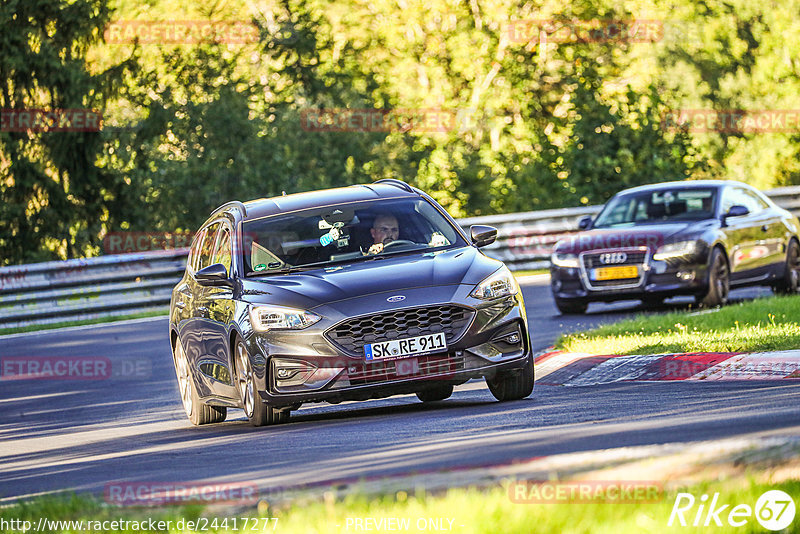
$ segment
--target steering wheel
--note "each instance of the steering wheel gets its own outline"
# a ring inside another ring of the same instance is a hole
[[[413,241],[409,240],[394,240],[396,241],[392,241],[389,243],[384,245],[383,250],[385,251],[388,249],[395,247],[406,245],[415,245],[417,244]]]

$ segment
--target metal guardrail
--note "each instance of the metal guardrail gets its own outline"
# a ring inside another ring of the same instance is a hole
[[[188,249],[179,249],[103,256],[95,258],[49,262],[0,268],[0,328],[47,324],[158,311],[166,312],[172,288],[184,272]],[[551,248],[560,239],[576,232],[579,218],[598,213],[602,206],[580,207],[468,218],[457,221],[466,230],[475,223],[498,227],[498,240],[483,250],[490,256],[506,262],[512,270],[548,268]],[[800,186],[775,189],[766,193],[780,206],[800,216]]]
[[[93,258],[49,262],[0,268],[0,328],[83,320],[113,316],[122,316],[146,312],[164,310],[169,302],[171,290],[184,271],[188,249],[158,251],[104,256]]]

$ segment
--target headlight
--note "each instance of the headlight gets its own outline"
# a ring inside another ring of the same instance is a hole
[[[503,266],[496,272],[479,283],[471,293],[470,297],[486,300],[515,295],[519,292],[519,287],[515,278],[508,268]]]
[[[551,256],[551,263],[557,267],[572,268],[578,268],[579,264],[578,255],[570,253],[562,253],[554,252]]]
[[[308,311],[278,306],[252,306],[250,309],[250,315],[253,328],[258,332],[266,332],[272,330],[296,330],[303,329],[314,324],[322,318],[314,313]]]
[[[698,249],[698,241],[680,241],[682,242],[670,243],[658,248],[653,257],[654,260],[663,260],[677,257],[693,255]]]

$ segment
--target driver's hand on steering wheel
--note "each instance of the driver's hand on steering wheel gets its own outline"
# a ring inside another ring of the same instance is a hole
[[[378,243],[374,244],[368,249],[367,254],[369,255],[373,255],[378,254],[383,251],[384,247],[384,243]]]

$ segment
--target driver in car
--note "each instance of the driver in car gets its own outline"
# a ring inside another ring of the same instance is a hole
[[[376,217],[370,230],[373,241],[372,246],[368,249],[367,254],[377,254],[383,251],[384,246],[398,239],[399,235],[399,225],[396,217],[390,214],[381,214]]]

